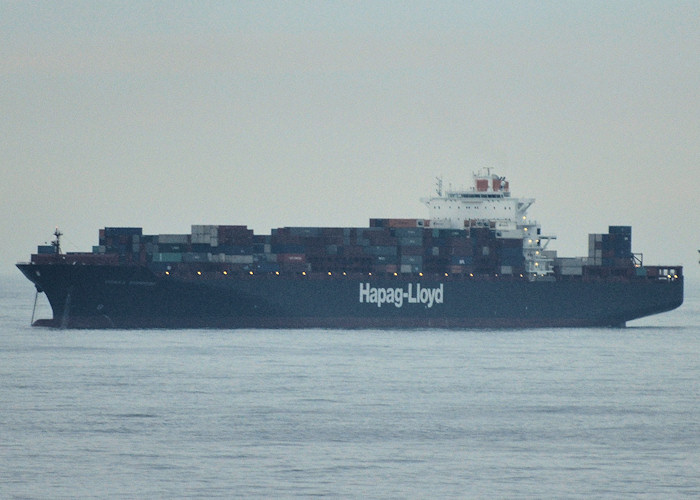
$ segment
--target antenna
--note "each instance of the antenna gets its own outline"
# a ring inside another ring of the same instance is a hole
[[[55,254],[59,254],[61,253],[60,244],[60,237],[64,234],[59,231],[58,227],[57,226],[53,234],[56,238],[52,243],[52,244],[54,248],[54,252]]]
[[[439,197],[443,197],[443,180],[441,175],[440,177],[436,177],[436,192]]]

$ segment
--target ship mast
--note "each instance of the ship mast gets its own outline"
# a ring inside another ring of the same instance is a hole
[[[63,233],[59,231],[58,227],[56,227],[56,228],[53,234],[54,234],[55,238],[51,243],[54,248],[54,252],[55,254],[59,254],[61,253],[60,244],[60,238],[63,234]]]
[[[443,195],[443,180],[442,176],[434,178],[436,179],[436,192],[438,197],[442,197]]]

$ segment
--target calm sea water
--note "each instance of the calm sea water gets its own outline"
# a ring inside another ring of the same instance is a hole
[[[34,297],[32,286],[14,275],[0,282],[0,498],[193,498],[234,497],[509,498],[532,497],[585,498],[676,498],[700,496],[700,290],[688,286],[685,305],[674,312],[636,322],[626,329],[555,329],[474,331],[174,330],[110,331],[63,331],[29,327]],[[44,302],[39,318],[50,314]]]

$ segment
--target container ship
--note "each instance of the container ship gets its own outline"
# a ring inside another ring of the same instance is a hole
[[[683,303],[683,267],[676,265],[644,265],[641,255],[632,252],[630,226],[610,226],[606,234],[590,234],[587,257],[561,257],[548,246],[554,237],[543,234],[540,225],[525,214],[535,199],[511,197],[509,182],[487,169],[474,174],[470,188],[444,191],[440,178],[433,196],[420,200],[428,207],[428,219],[370,219],[367,227],[281,227],[260,235],[243,225],[192,225],[190,234],[144,234],[141,227],[106,227],[99,231],[99,244],[86,253],[62,253],[58,229],[53,244],[40,246],[29,262],[16,266],[49,300],[53,318],[33,320],[31,324],[64,328],[517,328],[540,327],[620,327],[635,319],[675,309]]]

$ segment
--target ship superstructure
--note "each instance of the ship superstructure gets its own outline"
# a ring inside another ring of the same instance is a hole
[[[506,178],[491,173],[491,169],[487,168],[473,174],[473,185],[468,189],[443,191],[443,183],[441,177],[437,181],[436,195],[420,200],[429,208],[430,227],[437,228],[460,229],[475,227],[488,227],[494,229],[497,238],[522,240],[522,249],[525,262],[525,272],[529,278],[542,278],[552,275],[556,253],[547,250],[550,241],[556,237],[542,234],[540,223],[527,218],[527,211],[535,201],[533,198],[515,198],[511,196],[509,183]]]

